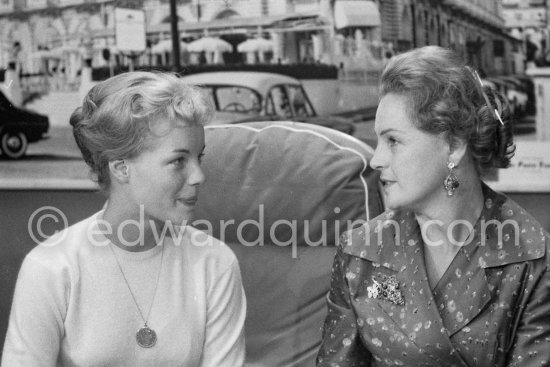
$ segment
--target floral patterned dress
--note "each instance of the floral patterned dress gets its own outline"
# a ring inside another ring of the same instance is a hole
[[[387,212],[366,224],[343,235],[334,261],[330,292],[327,297],[329,309],[323,332],[323,342],[317,358],[317,366],[529,366],[550,366],[550,237],[540,224],[514,202],[483,185],[485,204],[480,217],[474,228],[473,240],[461,248],[444,274],[433,290],[429,286],[424,260],[422,235],[412,212]]]

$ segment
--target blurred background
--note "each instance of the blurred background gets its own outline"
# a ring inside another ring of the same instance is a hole
[[[518,154],[511,170],[495,173],[488,179],[495,188],[510,193],[537,195],[535,203],[548,196],[550,189],[549,161],[550,117],[544,107],[545,89],[549,79],[545,69],[550,62],[548,15],[550,4],[543,0],[146,0],[0,0],[0,122],[0,186],[7,188],[39,187],[53,189],[64,187],[94,189],[71,134],[67,119],[95,83],[118,73],[131,70],[165,70],[191,77],[195,74],[205,74],[193,82],[207,86],[218,110],[214,123],[235,123],[258,120],[289,120],[314,123],[334,128],[352,135],[374,147],[373,120],[378,100],[377,81],[385,62],[397,53],[426,45],[439,45],[456,50],[480,73],[483,83],[505,94],[517,119],[514,128],[518,142]],[[215,85],[224,79],[223,86]]]
[[[13,289],[21,259],[37,243],[29,228],[36,210],[46,207],[57,209],[66,216],[43,222],[41,236],[46,237],[100,209],[104,202],[73,140],[69,117],[90,88],[100,81],[122,72],[134,70],[158,70],[176,72],[191,83],[204,85],[217,108],[214,124],[286,120],[322,125],[352,136],[374,148],[376,144],[373,123],[378,101],[377,84],[381,71],[388,59],[401,52],[426,45],[439,45],[454,49],[479,72],[484,84],[505,94],[514,113],[517,150],[510,169],[493,171],[486,180],[490,186],[509,195],[538,219],[546,229],[550,229],[550,116],[550,32],[548,25],[549,3],[544,0],[129,0],[0,0],[0,239],[0,343],[2,347]]]
[[[221,124],[268,120],[288,120],[323,125],[356,137],[374,148],[376,144],[373,122],[378,100],[377,82],[385,62],[395,54],[424,45],[439,45],[454,49],[480,73],[484,84],[505,94],[514,112],[518,151],[510,169],[494,171],[486,180],[492,187],[513,196],[549,228],[550,216],[545,209],[550,202],[550,111],[544,107],[550,105],[550,55],[548,17],[550,4],[542,0],[195,0],[0,0],[0,191],[0,196],[6,197],[9,190],[46,190],[84,190],[95,192],[96,188],[74,142],[68,119],[90,87],[112,75],[131,70],[156,70],[176,72],[193,83],[205,86],[217,107],[214,123]]]

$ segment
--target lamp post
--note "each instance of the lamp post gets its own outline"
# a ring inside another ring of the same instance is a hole
[[[170,17],[172,39],[173,67],[172,67],[174,72],[178,72],[180,69],[180,44],[178,26],[178,18],[177,13],[176,0],[170,0],[170,11],[171,19]]]
[[[201,20],[201,7],[200,0],[196,0],[196,4],[197,18],[197,22],[200,22]]]

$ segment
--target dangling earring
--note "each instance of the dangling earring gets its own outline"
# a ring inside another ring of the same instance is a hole
[[[448,196],[453,196],[455,191],[459,186],[459,181],[457,177],[454,173],[453,170],[455,166],[455,164],[451,162],[450,161],[447,165],[449,172],[448,176],[445,179],[443,184]]]

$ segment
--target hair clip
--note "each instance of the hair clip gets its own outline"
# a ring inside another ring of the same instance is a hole
[[[479,84],[481,88],[481,92],[485,101],[487,106],[491,109],[491,104],[490,101],[483,88],[483,83],[477,71],[474,69],[468,66],[465,67],[472,73],[472,74]],[[504,123],[497,109],[492,109],[493,110],[495,119],[497,119],[502,126],[504,126]]]

